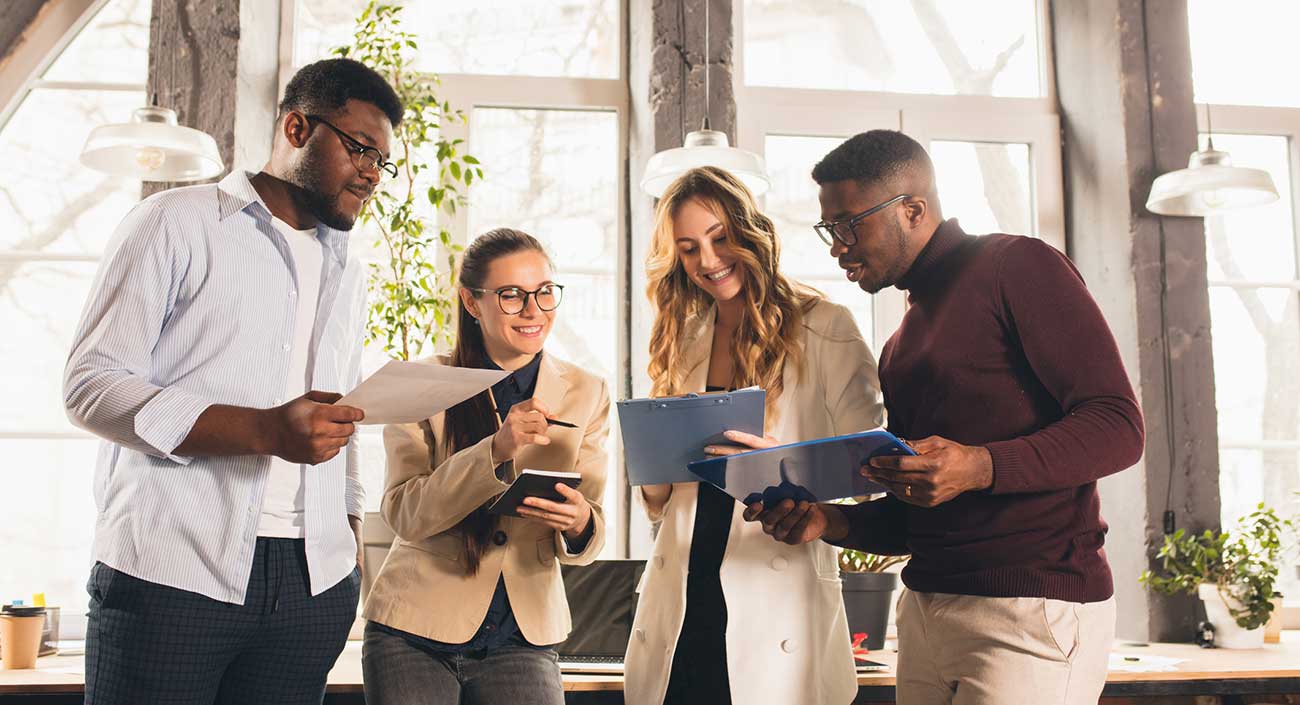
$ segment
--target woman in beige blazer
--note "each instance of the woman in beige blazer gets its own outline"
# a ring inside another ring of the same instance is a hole
[[[466,249],[459,277],[458,334],[454,352],[431,363],[510,370],[511,374],[484,393],[420,423],[388,425],[383,431],[388,463],[381,514],[398,537],[379,572],[367,600],[363,665],[366,700],[373,705],[564,703],[554,645],[567,638],[571,625],[559,564],[586,564],[594,560],[606,539],[600,503],[605,483],[609,399],[603,380],[542,350],[562,297],[563,287],[553,281],[552,264],[536,239],[517,231],[499,228],[480,237]],[[582,477],[577,491],[557,483],[565,503],[528,498],[519,518],[489,515],[485,508],[524,469],[578,472]],[[566,421],[574,428],[550,424],[552,420]]]
[[[744,506],[705,482],[642,487],[641,499],[659,531],[645,577],[627,655],[625,694],[628,705],[672,703],[850,703],[858,690],[841,592],[836,549],[822,542],[790,547],[765,536],[759,524],[743,521]],[[779,274],[779,244],[771,221],[760,213],[751,195],[734,176],[708,166],[688,172],[671,185],[659,203],[648,268],[650,297],[658,309],[652,334],[650,371],[655,395],[667,395],[759,385],[768,392],[766,433],[786,443],[870,429],[881,424],[882,411],[875,361],[847,310]]]

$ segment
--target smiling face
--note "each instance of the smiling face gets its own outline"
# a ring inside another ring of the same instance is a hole
[[[488,355],[498,364],[507,369],[516,369],[541,351],[554,321],[557,311],[543,311],[538,307],[535,296],[529,296],[525,308],[517,314],[505,314],[498,302],[497,290],[508,287],[515,287],[527,291],[535,291],[547,283],[553,283],[553,272],[548,258],[542,253],[535,250],[523,250],[499,257],[490,263],[481,286],[488,293],[477,293],[464,288],[460,289],[461,300],[471,315],[479,321]]]
[[[919,249],[909,246],[907,210],[914,202],[904,199],[858,221],[854,229],[858,241],[848,247],[836,239],[830,248],[830,254],[837,259],[848,280],[857,284],[862,290],[873,294],[898,282],[909,269]],[[829,222],[849,219],[898,195],[883,184],[862,185],[856,180],[847,179],[822,184],[819,193],[822,221]]]
[[[305,131],[309,134],[297,161],[289,173],[288,180],[299,187],[303,207],[319,221],[336,230],[350,230],[381,178],[381,172],[376,168],[358,170],[354,153],[356,146],[321,122],[307,119],[299,113],[290,113],[285,118],[284,130]],[[349,100],[344,107],[326,118],[330,124],[365,147],[374,147],[388,159],[393,127],[384,112],[374,105],[363,101]]]
[[[688,278],[720,303],[733,300],[741,293],[746,275],[744,264],[735,254],[728,240],[724,223],[697,197],[684,202],[672,219],[673,233],[677,256]]]

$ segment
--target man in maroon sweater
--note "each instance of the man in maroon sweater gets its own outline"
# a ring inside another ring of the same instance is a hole
[[[745,514],[777,539],[793,544],[819,540],[881,554],[911,554],[898,607],[899,650],[898,699],[902,705],[941,703],[1096,703],[1104,683],[1115,612],[1096,480],[1135,464],[1145,442],[1141,415],[1112,334],[1077,270],[1063,254],[1035,238],[996,234],[973,237],[942,216],[931,161],[921,145],[900,132],[878,130],[857,135],[833,150],[814,168],[824,220],[816,227],[849,279],[871,294],[892,285],[908,293],[909,310],[881,353],[879,369],[890,431],[912,442],[918,457],[879,458],[860,471],[891,490],[885,499],[852,506],[784,503],[775,507],[751,506]]]

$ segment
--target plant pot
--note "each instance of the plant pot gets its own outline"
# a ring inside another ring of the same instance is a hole
[[[841,572],[842,590],[850,634],[864,633],[868,635],[864,643],[869,650],[883,649],[890,610],[893,600],[893,595],[898,583],[898,575],[894,573],[853,573]]]
[[[1264,627],[1249,630],[1242,628],[1231,615],[1228,604],[1224,599],[1231,600],[1220,593],[1216,584],[1203,583],[1198,586],[1198,595],[1202,599],[1206,612],[1208,621],[1213,625],[1215,632],[1214,644],[1218,647],[1228,649],[1255,649],[1264,647]],[[1239,604],[1232,600],[1233,608],[1240,608]]]

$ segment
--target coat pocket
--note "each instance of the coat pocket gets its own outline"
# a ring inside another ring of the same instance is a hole
[[[550,565],[556,560],[555,538],[552,536],[548,536],[537,540],[537,557],[540,564],[545,566]]]

